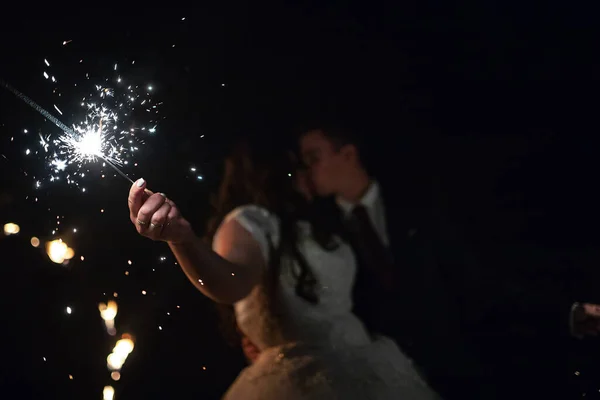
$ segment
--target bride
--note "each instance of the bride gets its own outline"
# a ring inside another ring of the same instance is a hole
[[[243,370],[224,396],[225,400],[282,399],[403,399],[426,400],[439,398],[418,375],[411,362],[388,337],[372,338],[352,311],[352,288],[357,266],[352,250],[338,230],[331,215],[319,210],[318,202],[308,202],[306,186],[301,174],[292,177],[293,165],[290,157],[242,146],[226,160],[225,175],[216,200],[217,212],[214,221],[212,249],[195,235],[190,225],[180,214],[175,204],[162,193],[154,194],[146,189],[146,182],[141,178],[131,188],[129,196],[130,219],[140,234],[149,238],[167,242],[189,280],[204,294],[216,302],[233,305],[237,324],[240,330],[261,352],[252,365]]]

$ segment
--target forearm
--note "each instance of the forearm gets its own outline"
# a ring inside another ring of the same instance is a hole
[[[219,303],[232,304],[247,296],[254,284],[251,277],[246,277],[247,269],[242,267],[223,258],[213,251],[207,244],[194,235],[190,240],[179,243],[168,243],[171,249],[183,271],[195,287],[208,297]]]

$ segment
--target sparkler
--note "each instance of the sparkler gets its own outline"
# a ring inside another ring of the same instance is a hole
[[[11,92],[17,97],[37,111],[64,132],[57,143],[62,150],[61,154],[67,156],[67,160],[62,160],[58,158],[53,159],[51,163],[57,170],[63,170],[69,162],[81,163],[85,161],[93,161],[98,157],[115,170],[118,174],[132,183],[134,182],[114,164],[119,162],[118,155],[119,149],[107,139],[108,133],[103,128],[103,120],[107,122],[104,127],[109,128],[111,122],[116,121],[116,115],[105,108],[89,105],[90,113],[83,124],[70,128],[27,96],[4,81],[0,79],[0,85]],[[41,143],[47,152],[48,141],[41,137]],[[103,96],[112,93],[107,89],[103,89]],[[94,126],[96,118],[98,122],[98,127]]]

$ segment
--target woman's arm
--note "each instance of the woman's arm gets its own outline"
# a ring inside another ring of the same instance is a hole
[[[214,251],[204,242],[194,235],[189,240],[179,243],[169,243],[170,248],[180,264],[183,271],[193,284],[206,296],[219,303],[232,304],[246,297],[260,280],[265,263],[260,247],[249,232],[235,220],[229,220],[222,225],[215,236],[213,245]]]
[[[128,201],[130,210],[130,219],[140,234],[149,238],[167,242],[177,259],[187,277],[205,295],[219,303],[231,304],[246,297],[261,278],[263,269],[266,264],[259,245],[248,231],[234,219],[225,222],[219,229],[214,239],[214,250],[195,235],[188,221],[182,217],[176,205],[163,194],[155,194],[146,189],[146,182],[140,178],[131,188]]]

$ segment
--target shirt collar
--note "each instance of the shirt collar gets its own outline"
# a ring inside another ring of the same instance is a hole
[[[353,209],[356,205],[362,205],[369,209],[375,206],[376,202],[379,197],[380,191],[379,185],[376,181],[372,181],[369,186],[367,190],[358,203],[353,203],[346,200],[338,196],[336,199],[337,204],[343,211],[347,215],[351,213]]]

